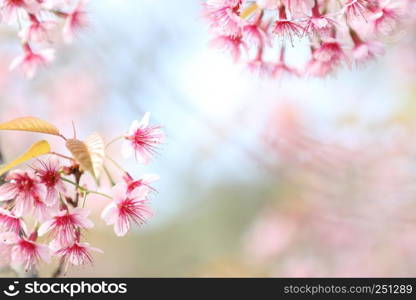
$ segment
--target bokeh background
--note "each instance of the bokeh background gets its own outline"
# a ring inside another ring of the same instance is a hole
[[[276,80],[258,79],[232,63],[228,57],[208,47],[209,36],[200,11],[201,2],[197,0],[166,1],[162,0],[100,0],[89,2],[89,25],[72,45],[59,45],[57,61],[30,81],[8,71],[8,63],[20,50],[11,28],[1,28],[0,63],[0,119],[4,121],[22,115],[35,115],[58,125],[68,135],[72,133],[71,121],[75,122],[79,137],[84,137],[92,131],[102,132],[109,139],[126,131],[133,119],[140,119],[146,110],[152,112],[152,121],[164,126],[167,140],[150,166],[137,166],[133,161],[124,161],[123,166],[135,176],[154,172],[161,176],[151,202],[156,215],[148,224],[119,239],[97,216],[106,202],[98,198],[87,204],[94,212],[95,229],[86,234],[86,240],[106,253],[94,255],[94,265],[70,270],[66,276],[128,277],[207,276],[236,277],[357,276],[416,276],[416,90],[416,48],[414,26],[403,29],[387,48],[386,55],[364,68],[340,71],[336,76],[325,79],[284,78]],[[0,146],[5,160],[12,159],[38,137],[28,134],[3,132],[0,136]],[[49,269],[42,269],[41,275],[48,276]],[[118,156],[118,148],[113,146],[113,155]]]

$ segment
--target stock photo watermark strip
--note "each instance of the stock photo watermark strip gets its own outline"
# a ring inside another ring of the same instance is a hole
[[[2,299],[12,298],[43,299],[56,299],[57,295],[61,299],[84,299],[94,297],[100,298],[119,299],[123,297],[134,297],[138,295],[152,295],[152,297],[164,297],[168,294],[178,296],[182,298],[198,298],[201,293],[208,297],[235,297],[241,295],[255,297],[259,299],[272,296],[279,299],[304,298],[336,298],[366,299],[371,298],[414,297],[416,293],[416,280],[408,278],[387,279],[381,278],[300,278],[296,279],[272,278],[223,278],[119,278],[65,278],[61,279],[27,278],[2,278],[0,282],[0,294]]]

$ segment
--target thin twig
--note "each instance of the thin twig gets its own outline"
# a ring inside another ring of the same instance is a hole
[[[103,167],[103,168],[112,186],[114,186],[116,183],[112,177],[108,169],[104,164]]]
[[[74,175],[75,179],[76,187],[77,187],[75,192],[75,207],[79,206],[78,205],[80,195],[78,189],[80,186],[80,182],[82,174],[83,173],[79,172],[79,169],[77,169]]]
[[[49,152],[49,154],[57,156],[71,161],[74,161],[74,159],[68,156],[63,155],[55,152]]]
[[[112,164],[118,168],[118,169],[124,173],[126,173],[126,171],[113,159],[109,156],[106,156],[107,159],[112,163],[114,163]]]
[[[77,187],[76,188],[88,194],[95,194],[100,195],[107,198],[112,199],[112,197],[106,194],[100,192],[89,190],[81,186],[75,182],[72,181],[66,178],[62,177],[61,178],[63,181],[73,185]]]
[[[57,268],[52,275],[52,278],[58,278],[62,273],[64,264],[64,260],[65,259],[61,258],[60,262]]]
[[[105,147],[106,149],[111,145],[116,142],[124,138],[124,136],[120,136],[118,137],[117,137],[112,140],[108,143],[107,143]]]

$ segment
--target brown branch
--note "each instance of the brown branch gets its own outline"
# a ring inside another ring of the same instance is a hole
[[[64,260],[65,259],[61,258],[60,262],[57,268],[53,273],[52,276],[52,278],[58,278],[62,273],[63,272]]]

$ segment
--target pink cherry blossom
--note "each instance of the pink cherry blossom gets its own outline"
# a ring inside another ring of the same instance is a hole
[[[66,15],[66,20],[65,25],[63,29],[63,35],[64,41],[68,43],[72,42],[77,31],[87,26],[87,18],[85,9],[85,5],[86,1],[84,0],[80,0],[73,11],[70,13]]]
[[[341,46],[338,42],[333,40],[328,40],[330,41],[323,42],[320,46],[320,47],[315,50],[313,54],[313,57],[318,60],[329,64],[332,65],[336,65],[346,58]]]
[[[283,40],[287,38],[291,41],[291,44],[293,44],[293,39],[296,35],[296,37],[300,37],[303,31],[303,27],[296,23],[291,21],[285,20],[277,20],[273,25],[273,33],[274,33],[283,39]]]
[[[261,25],[261,19],[262,15],[260,12],[253,21],[242,27],[241,34],[244,41],[244,48],[246,44],[253,44],[262,47],[267,40],[267,33],[263,27]]]
[[[304,73],[307,75],[317,77],[323,77],[334,71],[342,62],[346,62],[347,58],[341,46],[337,41],[333,40],[329,40],[322,43],[319,48],[313,50],[312,58],[306,65]]]
[[[35,197],[33,202],[32,204],[33,208],[33,212],[32,212],[35,219],[41,222],[43,222],[48,219],[58,211],[57,206],[58,205],[52,206],[48,206],[41,198],[37,197]]]
[[[275,78],[280,78],[286,75],[290,75],[299,76],[299,72],[295,68],[291,67],[284,62],[285,61],[281,61],[279,62],[271,65],[271,70],[270,68],[271,76]]]
[[[271,64],[267,62],[263,61],[261,57],[258,57],[248,62],[247,65],[247,69],[251,71],[250,72],[258,74],[260,76],[266,76],[264,77],[270,76],[271,72]]]
[[[49,206],[54,205],[57,201],[59,197],[59,193],[64,194],[65,192],[65,187],[60,175],[59,170],[59,164],[57,160],[50,160],[47,162],[40,161],[40,167],[34,169],[39,179],[39,182],[43,184],[46,188],[46,196],[44,202]]]
[[[155,190],[151,185],[152,182],[159,180],[159,176],[155,174],[149,174],[141,176],[141,178],[136,180],[131,177],[129,173],[125,173],[123,177],[124,180],[127,185],[127,193],[131,193],[133,191],[138,188],[146,187],[149,191],[155,191]]]
[[[0,267],[4,267],[10,265],[12,261],[11,258],[12,249],[14,245],[18,239],[18,235],[16,233],[12,232],[3,232],[1,233],[0,234]]]
[[[69,149],[66,135],[59,134],[61,142],[70,151],[60,154],[62,148],[56,147],[54,143],[49,144],[48,151],[40,153],[30,152],[32,161],[23,156],[26,169],[9,171],[9,166],[19,163],[19,159],[5,165],[8,173],[2,179],[0,189],[0,268],[12,268],[18,276],[38,275],[39,266],[41,262],[51,263],[50,255],[57,257],[58,261],[54,262],[54,271],[50,273],[55,277],[62,275],[71,264],[77,266],[92,262],[92,251],[103,252],[81,240],[87,230],[93,228],[94,224],[89,218],[90,210],[84,207],[90,205],[95,208],[105,198],[112,199],[101,215],[106,224],[113,225],[116,235],[123,236],[129,231],[131,223],[143,224],[151,215],[147,202],[149,193],[156,191],[152,184],[159,176],[152,174],[133,176],[106,153],[106,158],[120,168],[114,170],[105,168],[108,181],[100,181],[80,163],[81,159]],[[105,145],[100,139],[95,145],[86,143],[89,150],[103,151],[113,142],[119,141],[123,138],[142,161],[149,159],[164,136],[159,126],[149,126],[149,114],[145,114],[141,122],[135,121],[128,135],[120,135]],[[29,122],[40,132],[49,132],[38,128],[47,122],[35,117],[13,119],[12,122]],[[106,183],[114,185],[111,196],[108,192],[112,190]],[[36,157],[41,155],[47,159],[43,161]],[[31,273],[22,274],[23,269]]]
[[[56,215],[51,219],[43,223],[39,228],[38,232],[40,237],[49,232],[51,237],[57,240],[60,245],[64,246],[72,244],[75,240],[78,229],[91,229],[94,225],[92,221],[88,219],[90,213],[88,210],[81,208],[75,208],[70,211],[68,210],[62,210]]]
[[[380,1],[379,5],[372,9],[372,12],[369,18],[373,25],[374,31],[382,34],[387,35],[394,31],[399,23],[403,14],[401,4],[400,6],[400,1],[388,1],[382,0],[384,1]]]
[[[69,263],[73,265],[78,266],[88,263],[92,263],[93,260],[90,252],[93,251],[100,253],[103,253],[103,251],[97,248],[91,247],[89,243],[82,243],[76,242],[71,245],[60,249],[56,251],[56,255],[57,255],[63,258],[67,264]]]
[[[46,245],[35,243],[36,235],[37,234],[33,234],[27,239],[23,237],[19,237],[16,243],[13,247],[11,251],[11,258],[13,263],[22,264],[27,272],[29,270],[37,265],[41,260],[49,264],[50,260],[49,247]]]
[[[234,61],[238,61],[240,59],[242,50],[243,49],[245,48],[245,42],[242,37],[243,36],[227,36],[223,35],[225,36],[219,36],[214,39],[210,42],[211,45],[226,52],[231,56]]]
[[[312,15],[307,19],[306,24],[304,31],[310,35],[315,35],[324,37],[328,37],[331,35],[333,28],[337,26],[337,23],[330,17],[320,13],[318,1],[312,8]]]
[[[41,21],[35,16],[37,15],[29,14],[30,21],[30,25],[23,27],[19,33],[19,37],[25,42],[32,41],[38,43],[44,42],[49,40],[50,31],[58,24],[52,21]]]
[[[145,164],[150,162],[152,157],[156,151],[156,146],[162,143],[164,139],[164,135],[162,131],[160,126],[155,126],[149,125],[150,113],[146,113],[140,122],[136,120],[132,123],[129,131],[125,138],[122,148],[122,153],[125,158],[129,157],[133,154],[135,154],[136,159],[140,162]]]
[[[30,79],[34,77],[38,68],[38,67],[47,65],[49,62],[53,60],[55,51],[52,49],[44,49],[36,53],[32,51],[31,47],[27,44],[23,45],[24,54],[15,58],[12,62],[10,66],[10,70],[13,70],[17,68],[21,68],[25,76]]]
[[[3,4],[2,11],[2,17],[7,21],[5,22],[10,22],[13,18],[17,17],[17,15],[19,11],[24,12],[37,12],[39,8],[39,3],[35,0],[2,0]]]
[[[123,236],[130,230],[130,222],[134,222],[140,225],[146,222],[146,220],[152,216],[150,209],[147,204],[147,197],[148,189],[144,187],[137,188],[131,191],[128,191],[128,186],[124,183],[119,183],[113,187],[113,200],[103,211],[101,215],[102,219],[104,219],[107,225],[114,225],[114,230],[117,236]]]
[[[243,24],[243,20],[239,16],[238,12],[242,1],[240,0],[208,0],[204,5],[204,14],[206,18],[210,23],[211,28],[216,31],[222,34],[228,35],[235,36],[240,34],[240,25]]]
[[[24,54],[16,58],[11,65],[11,69],[21,67],[26,77],[31,78],[35,75],[37,68],[41,65],[45,65],[54,59],[54,49],[45,48],[45,45],[54,46],[60,42],[56,33],[61,31],[63,40],[68,43],[73,40],[75,33],[87,25],[87,13],[85,7],[86,0],[2,0],[0,3],[0,21],[9,25],[12,29],[15,28],[16,35],[20,40]]]
[[[377,57],[377,55],[381,55],[384,54],[384,49],[379,45],[381,44],[368,42],[369,43],[362,43],[358,45],[353,48],[353,58],[354,56],[356,62],[359,63],[364,63],[368,61]]]
[[[368,7],[369,1],[367,0],[347,0],[344,5],[345,13],[346,11],[346,16],[351,17],[365,17],[365,16],[368,11]]]
[[[17,234],[21,233],[26,231],[26,226],[24,222],[21,218],[16,217],[13,213],[5,209],[1,208],[0,209],[0,228],[6,231],[7,232],[13,232]]]
[[[15,205],[13,209],[14,214],[18,217],[20,217],[33,211],[33,206],[35,201],[39,203],[43,197],[45,193],[45,189],[36,179],[35,175],[30,171],[22,171],[18,170],[10,173],[6,178],[6,183],[0,186],[0,201],[7,201],[15,199]]]
[[[281,78],[283,76],[287,75],[291,75],[300,76],[299,71],[294,68],[295,67],[290,67],[285,61],[285,47],[281,47],[283,48],[280,51],[280,53],[279,58],[277,63],[272,63],[270,66],[270,73],[271,77],[277,78]]]
[[[317,77],[324,77],[333,72],[334,68],[334,66],[329,63],[325,61],[318,60],[314,58],[312,58],[306,65],[305,67],[304,74],[308,76]]]
[[[5,2],[2,4],[6,7],[15,8],[25,7],[26,5],[26,0],[6,0],[2,1]]]
[[[415,16],[414,0],[338,0],[259,0],[219,1],[207,1],[203,10],[210,26],[210,32],[213,36],[210,45],[220,49],[229,54],[235,63],[242,63],[249,66],[249,70],[263,77],[270,64],[276,64],[273,60],[273,53],[279,53],[279,49],[286,46],[289,41],[293,48],[303,47],[307,50],[296,53],[300,62],[299,66],[293,67],[286,61],[279,61],[280,70],[284,72],[297,69],[297,75],[315,76],[322,77],[332,74],[342,67],[360,64],[361,55],[357,55],[359,49],[362,54],[367,47],[355,44],[353,35],[366,42],[366,46],[384,43],[389,35],[393,35],[399,27],[410,23]],[[374,52],[368,48],[367,58],[375,58]],[[302,41],[294,45],[294,38]]]
[[[274,22],[272,32],[277,35],[283,40],[287,38],[289,39],[292,45],[293,45],[293,37],[295,36],[300,37],[304,29],[302,26],[295,22],[287,19],[286,10],[285,6],[281,5],[279,9],[279,19]]]

